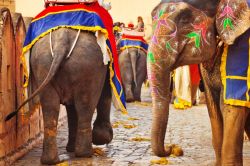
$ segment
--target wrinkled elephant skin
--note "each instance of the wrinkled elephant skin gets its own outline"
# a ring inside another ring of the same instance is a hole
[[[95,144],[105,144],[110,142],[113,137],[113,133],[110,121],[111,95],[111,90],[109,82],[109,76],[108,67],[103,64],[103,58],[101,50],[97,43],[95,35],[89,32],[81,32],[77,43],[72,53],[69,58],[66,58],[77,33],[77,31],[70,29],[61,28],[52,32],[52,40],[53,50],[55,57],[52,58],[49,41],[49,35],[46,36],[39,40],[33,47],[31,53],[31,85],[34,90],[42,84],[49,72],[51,65],[59,66],[57,70],[51,72],[54,72],[54,76],[38,96],[39,97],[42,108],[44,123],[44,132],[43,151],[41,159],[41,163],[46,164],[55,164],[59,162],[56,141],[58,119],[60,104],[64,104],[67,110],[69,129],[69,139],[66,149],[70,152],[75,152],[76,157],[91,157],[93,152],[92,147],[92,142]],[[92,132],[91,123],[95,108],[97,108],[97,115]]]
[[[215,62],[210,60],[215,58],[215,54],[218,54],[216,35],[217,31],[221,29],[220,22],[215,23],[216,17],[222,13],[217,13],[217,8],[221,9],[224,5],[217,0],[181,0],[175,1],[167,0],[163,0],[152,12],[154,31],[148,51],[147,64],[148,62],[148,78],[152,89],[153,115],[153,119],[151,133],[151,143],[154,153],[158,156],[166,156],[170,154],[171,149],[164,149],[164,141],[168,120],[170,97],[170,72],[180,66],[192,64],[196,64],[208,62],[211,67],[203,69],[202,74],[206,83],[206,96],[208,104],[208,109],[211,121],[213,136],[213,144],[216,155],[216,165],[242,165],[242,141],[244,129],[249,132],[249,118],[247,119],[249,109],[242,107],[238,107],[225,105],[220,97],[222,85],[220,81],[220,56]],[[229,2],[237,8],[248,9],[244,7],[248,4],[243,0],[230,0]],[[250,13],[248,12],[242,12],[240,13],[235,13],[234,23],[241,22],[239,19],[247,19],[250,17],[243,17],[241,13]],[[232,27],[226,21],[224,28],[220,33],[224,34]],[[229,40],[231,41],[235,39],[244,32],[239,31]],[[249,20],[243,20],[243,22],[249,22]],[[225,39],[228,36],[224,35]],[[223,111],[223,117],[221,113]]]
[[[129,102],[137,101],[141,101],[141,88],[143,83],[146,79],[147,72],[146,61],[146,53],[143,51],[139,49],[135,48],[128,48],[120,53],[119,58],[119,63],[122,80],[123,88],[125,91],[126,101]]]

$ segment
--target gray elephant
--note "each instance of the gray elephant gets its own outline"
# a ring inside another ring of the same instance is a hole
[[[103,60],[103,54],[100,47],[97,43],[96,34],[85,31],[79,31],[79,37],[73,50],[69,57],[67,58],[69,51],[72,47],[70,43],[74,43],[78,31],[71,29],[61,28],[51,33],[52,37],[53,49],[54,57],[50,49],[50,35],[45,36],[35,43],[31,50],[30,65],[29,89],[31,89],[31,94],[27,100],[18,108],[18,110],[25,104],[32,99],[33,106],[40,102],[42,108],[44,124],[44,132],[43,151],[41,159],[41,164],[55,164],[61,161],[58,156],[56,141],[57,127],[60,105],[62,104],[66,106],[68,120],[69,132],[68,143],[66,148],[68,152],[75,152],[76,157],[91,157],[93,153],[92,142],[97,145],[107,144],[113,139],[113,130],[110,122],[111,94],[110,79],[108,65],[104,65]],[[92,129],[91,124],[92,118],[96,107],[97,111],[97,116]],[[6,118],[8,120],[13,114]]]
[[[119,63],[122,81],[123,88],[125,92],[126,100],[127,102],[140,101],[141,101],[141,90],[143,82],[146,80],[147,74],[146,52],[140,49],[136,48],[128,48],[124,50],[119,54]]]
[[[60,162],[57,150],[56,140],[58,119],[60,104],[65,105],[67,111],[69,131],[68,143],[66,148],[68,152],[74,152],[76,157],[91,157],[93,153],[92,143],[97,145],[108,144],[113,139],[113,130],[110,122],[111,96],[111,88],[119,107],[122,111],[126,111],[125,99],[121,84],[116,47],[115,38],[112,29],[113,22],[109,13],[97,3],[89,4],[76,4],[65,6],[58,5],[49,7],[43,11],[33,19],[26,36],[23,49],[24,54],[30,52],[29,63],[30,68],[29,79],[29,89],[31,93],[23,104],[21,104],[17,110],[6,117],[6,121],[17,114],[18,110],[23,106],[29,102],[36,104],[41,103],[44,123],[44,130],[43,151],[41,159],[41,163],[46,164],[55,164]],[[97,111],[97,116],[94,122],[92,131],[92,119],[95,108]],[[21,57],[26,64],[24,56]],[[61,11],[55,13],[54,11]],[[26,76],[26,70],[24,70]]]
[[[60,104],[65,104],[67,112],[69,128],[69,139],[66,149],[70,152],[75,152],[76,157],[89,157],[93,155],[92,142],[97,145],[109,143],[113,137],[112,127],[110,123],[111,91],[109,80],[108,66],[103,64],[103,57],[102,52],[97,43],[95,35],[92,33],[82,31],[70,58],[66,58],[71,46],[67,43],[73,43],[77,32],[76,30],[61,28],[52,33],[54,42],[53,51],[55,55],[53,59],[50,51],[49,38],[49,34],[38,41],[32,48],[30,61],[31,69],[30,81],[33,89],[37,89],[33,96],[40,91],[39,97],[42,108],[44,123],[44,132],[43,151],[41,161],[44,164],[54,164],[59,162],[56,141],[57,126]],[[93,132],[91,126],[91,122],[95,108],[97,108],[97,117],[94,123]]]
[[[154,32],[148,51],[148,77],[152,87],[153,115],[153,121],[151,133],[152,140],[151,142],[154,153],[159,156],[166,156],[170,154],[171,148],[164,148],[164,141],[168,120],[170,97],[170,72],[180,66],[198,63],[203,63],[202,76],[204,80],[208,110],[212,127],[213,145],[216,156],[216,165],[242,165],[242,156],[243,138],[244,128],[249,137],[250,131],[250,118],[249,114],[250,108],[246,106],[233,106],[224,103],[224,90],[222,85],[220,69],[221,59],[221,49],[217,48],[217,40],[216,38],[217,32],[225,43],[232,44],[237,37],[235,44],[239,44],[240,41],[249,38],[249,30],[250,21],[249,8],[246,1],[242,0],[231,0],[227,1],[221,0],[164,0],[152,11]],[[243,79],[249,80],[249,75]]]

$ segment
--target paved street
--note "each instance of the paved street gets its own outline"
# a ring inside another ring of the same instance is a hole
[[[149,137],[150,139],[151,113],[151,101],[148,89],[144,89],[142,98],[143,102],[141,103],[136,103],[128,104],[129,115],[125,116],[116,111],[112,107],[112,121],[114,125],[114,139],[108,146],[99,146],[104,153],[89,159],[75,158],[73,154],[66,152],[65,148],[67,141],[67,123],[60,127],[58,135],[58,145],[60,157],[68,160],[60,165],[72,165],[76,166],[89,165],[100,166],[98,165],[124,166],[129,165],[133,166],[137,165],[145,166],[150,165],[151,160],[158,160],[159,158],[153,155],[150,146]],[[209,166],[214,164],[214,152],[211,143],[211,135],[209,118],[205,105],[200,105],[184,111],[178,110],[174,110],[171,105],[170,112],[169,123],[165,142],[168,144],[177,144],[182,147],[185,156],[179,157],[168,157],[169,165],[176,166]],[[16,166],[33,166],[40,165],[40,158],[42,151],[42,144],[40,144],[28,154],[14,164]],[[250,142],[244,142],[244,166],[250,166]],[[142,138],[142,141],[135,141],[135,138]]]

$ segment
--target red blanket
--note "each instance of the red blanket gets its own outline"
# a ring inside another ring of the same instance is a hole
[[[67,5],[63,6],[58,6],[55,8],[51,8],[49,7],[34,18],[34,20],[41,17],[46,15],[47,14],[52,12],[56,12],[66,10],[72,10],[77,8],[81,8],[82,5],[84,5],[86,10],[92,11],[98,14],[102,20],[106,29],[107,29],[111,46],[113,57],[114,69],[115,67],[116,74],[119,80],[121,81],[121,79],[119,69],[118,59],[118,55],[116,47],[115,37],[113,33],[113,20],[107,10],[106,10],[101,6],[100,6],[98,2],[97,2],[86,5],[86,4]]]

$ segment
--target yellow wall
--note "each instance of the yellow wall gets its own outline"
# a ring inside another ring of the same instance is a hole
[[[36,16],[38,13],[44,9],[44,0],[16,0],[16,12],[22,13],[23,16],[27,16],[32,17]]]
[[[115,21],[123,21],[123,22],[127,23],[130,21],[134,21],[132,22],[136,23],[136,19],[139,15],[143,17],[144,18],[146,22],[148,22],[152,9],[161,1],[159,0],[106,0],[104,1],[111,2],[112,6],[112,8],[110,12],[111,13],[114,20]],[[16,12],[20,12],[25,16],[34,16],[40,12],[44,7],[44,0],[16,0]]]
[[[106,1],[110,1],[112,5],[112,8],[110,12],[111,13],[114,20],[115,21],[121,21],[125,23],[126,24],[126,26],[129,21],[133,21],[134,24],[136,24],[137,15],[138,16],[142,16],[145,22],[151,22],[151,12],[156,5],[161,1],[159,0],[108,0]]]
[[[110,12],[113,18],[114,22],[120,21],[118,22],[123,22],[127,25],[131,20],[135,26],[137,23],[137,18],[138,16],[142,16],[145,24],[146,32],[146,39],[148,39],[150,38],[151,30],[151,12],[154,8],[160,1],[161,0],[106,0],[112,3],[112,8]]]
[[[146,38],[148,38],[148,37],[151,32],[151,12],[156,5],[161,1],[159,0],[104,0],[107,2],[111,2],[112,6],[112,8],[110,12],[113,18],[114,22],[118,21],[123,22],[127,25],[131,20],[136,26],[137,18],[138,16],[142,16],[144,20],[147,35]],[[44,0],[16,0],[16,12],[20,12],[24,16],[28,16],[33,17],[37,15],[44,7]]]

